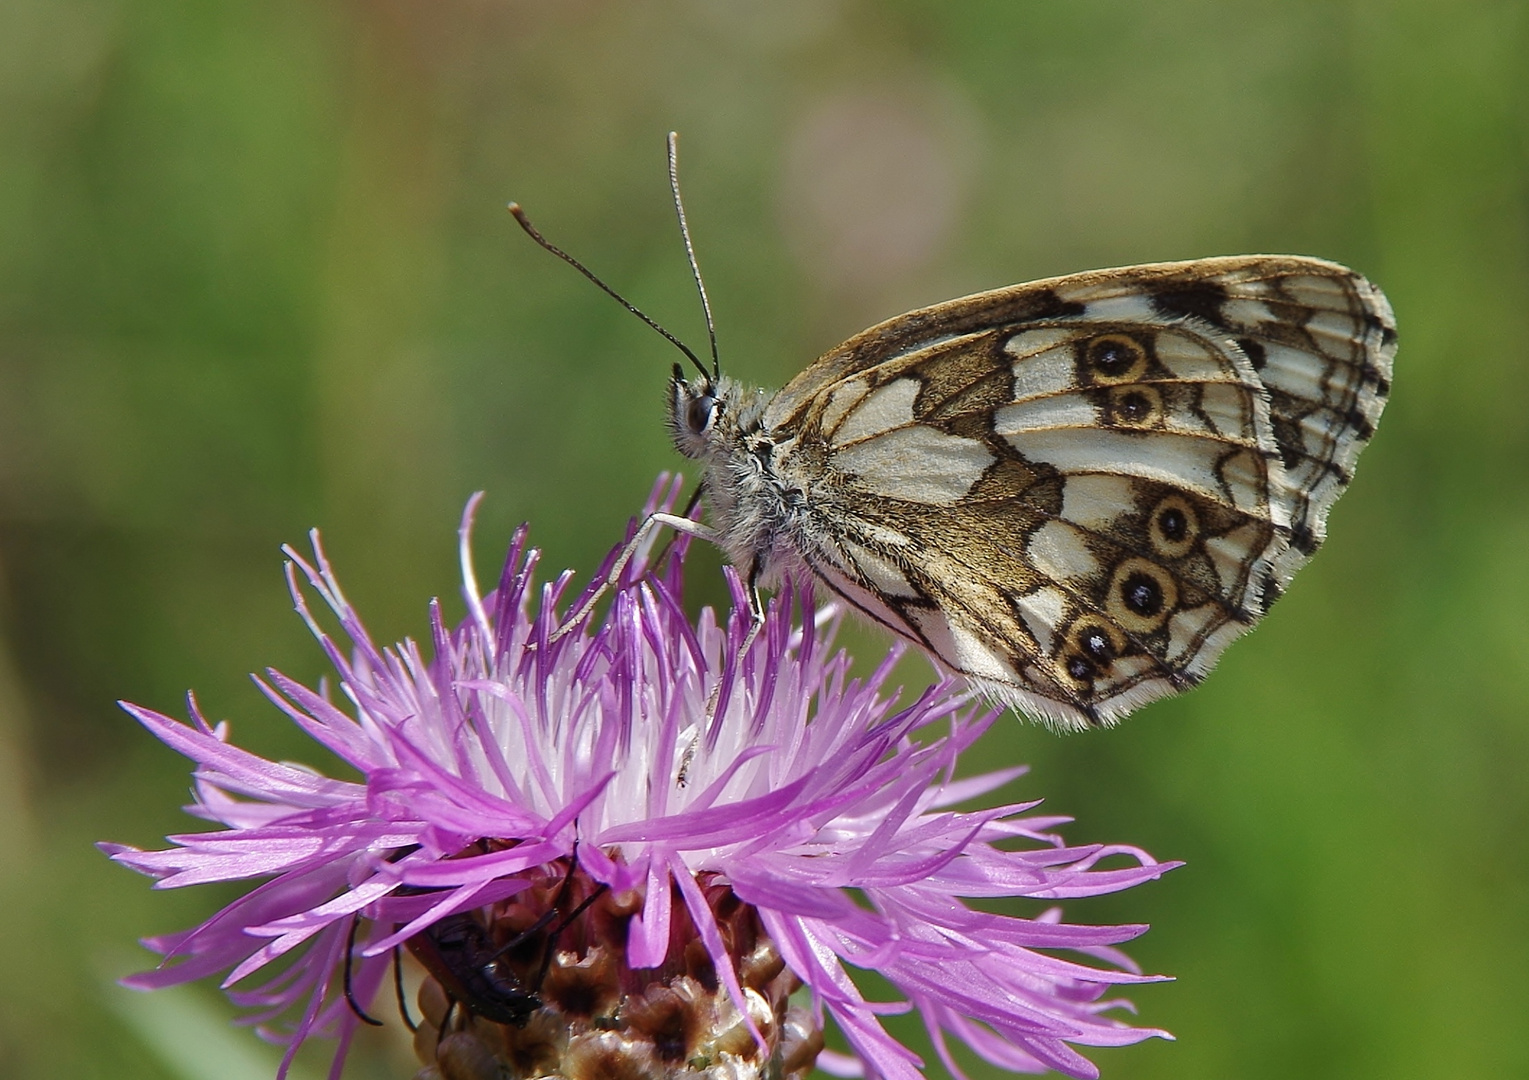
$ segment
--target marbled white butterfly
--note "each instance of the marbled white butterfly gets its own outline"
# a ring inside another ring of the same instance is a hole
[[[716,542],[755,589],[788,574],[810,576],[871,619],[910,640],[994,700],[1062,729],[1111,724],[1142,704],[1198,683],[1229,642],[1255,624],[1324,539],[1327,511],[1350,480],[1358,453],[1372,436],[1390,389],[1397,331],[1381,290],[1347,267],[1308,257],[1250,255],[1098,270],[998,289],[910,312],[874,326],[822,356],[773,396],[720,375],[715,356],[710,370],[680,344],[700,372],[689,379],[676,364],[669,395],[669,423],[679,452],[700,462],[709,526],[662,514],[655,520]],[[512,206],[530,235],[612,292],[570,257],[548,244]],[[671,183],[684,228],[670,140]]]

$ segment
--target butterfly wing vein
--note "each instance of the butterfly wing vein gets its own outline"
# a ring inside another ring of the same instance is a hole
[[[1000,703],[1063,728],[1111,723],[1141,704],[1199,681],[1229,642],[1256,623],[1324,538],[1328,510],[1351,478],[1357,455],[1373,434],[1390,388],[1396,326],[1383,294],[1361,276],[1333,263],[1297,257],[1245,256],[1097,271],[994,291],[912,312],[871,328],[818,360],[751,414],[745,407],[707,444],[706,486],[718,532],[735,561],[766,574],[804,567],[860,611],[918,644]]]

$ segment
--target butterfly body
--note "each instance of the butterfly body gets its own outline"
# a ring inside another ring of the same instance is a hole
[[[712,534],[752,584],[768,584],[785,574],[808,573],[863,614],[909,639],[995,700],[1060,728],[1111,724],[1138,705],[1198,682],[1229,642],[1256,622],[1324,537],[1327,510],[1346,484],[1389,394],[1396,329],[1381,292],[1353,271],[1318,259],[1245,256],[1104,270],[1015,286],[914,311],[871,328],[821,357],[772,397],[723,377],[673,378],[669,421],[678,449],[700,463]]]
[[[799,554],[815,543],[817,522],[826,503],[818,486],[824,471],[797,460],[791,434],[766,426],[764,415],[769,400],[763,391],[725,377],[689,382],[677,370],[671,385],[670,421],[676,444],[684,455],[703,461],[705,491],[719,546],[752,583],[774,582],[788,566],[805,565]]]

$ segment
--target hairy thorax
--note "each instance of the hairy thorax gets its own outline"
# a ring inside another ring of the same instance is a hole
[[[715,409],[710,426],[703,431],[675,424],[676,444],[682,453],[703,463],[702,483],[717,540],[731,562],[759,584],[773,585],[782,574],[802,568],[804,554],[815,551],[827,531],[820,517],[829,502],[821,498],[828,476],[823,452],[788,432],[767,430],[762,420],[767,400],[763,392],[724,378],[714,387]],[[683,387],[675,396],[684,407]]]

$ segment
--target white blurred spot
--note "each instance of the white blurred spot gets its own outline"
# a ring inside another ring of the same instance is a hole
[[[928,263],[946,242],[959,219],[974,155],[974,127],[967,109],[957,100],[930,87],[923,92],[898,87],[881,92],[859,88],[826,97],[802,118],[789,138],[782,188],[782,212],[792,248],[814,277],[836,288],[862,293],[877,290]]]

